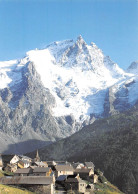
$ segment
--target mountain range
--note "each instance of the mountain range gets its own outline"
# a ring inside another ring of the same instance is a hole
[[[138,62],[133,62],[130,66],[127,71],[122,70],[118,65],[111,60],[109,56],[105,56],[101,50],[93,43],[87,44],[80,35],[76,40],[66,40],[52,43],[44,48],[32,50],[26,53],[25,57],[19,60],[4,61],[0,62],[0,141],[1,143],[0,152],[7,153],[24,153],[41,147],[50,143],[69,136],[78,131],[83,127],[92,123],[97,119],[107,117],[128,110],[136,104],[138,99]]]

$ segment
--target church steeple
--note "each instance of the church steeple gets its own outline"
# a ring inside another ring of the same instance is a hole
[[[39,154],[37,149],[35,161],[38,162],[40,162],[40,159]]]

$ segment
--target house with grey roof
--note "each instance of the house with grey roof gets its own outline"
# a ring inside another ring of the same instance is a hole
[[[32,162],[32,158],[28,157],[29,156],[19,155],[19,157],[21,160],[25,160],[31,163]]]
[[[35,167],[33,170],[33,176],[47,176],[47,177],[51,175],[52,171],[52,169],[48,167]]]
[[[10,164],[17,164],[17,163],[20,159],[21,158],[17,155],[14,155],[10,161]]]
[[[28,189],[29,190],[40,193],[51,194],[53,194],[54,193],[53,188],[53,179],[51,177],[41,176],[39,178],[35,176],[24,176],[22,177],[0,177],[0,184],[9,185],[17,185]]]
[[[93,163],[94,162],[85,162],[85,167],[89,169],[93,169],[94,172],[94,167],[95,167]]]
[[[87,184],[86,183],[85,181],[80,178],[68,178],[65,182],[65,186],[66,190],[72,190],[76,191],[80,193],[85,193]]]
[[[84,164],[79,162],[75,163],[73,161],[72,165],[74,169],[79,169],[84,168]]]
[[[73,175],[74,173],[74,168],[70,165],[59,165],[55,166],[55,173],[56,177],[59,177],[61,175]]]
[[[33,171],[32,168],[19,168],[14,172],[14,176],[28,176],[32,175]]]
[[[35,165],[39,167],[48,167],[48,164],[45,162],[41,162],[43,161],[39,162],[34,162],[34,166]]]
[[[76,169],[74,172],[75,175],[78,175],[79,173],[80,178],[84,179],[85,180],[89,180],[90,178],[94,173],[93,169],[90,169],[85,168],[81,169]]]
[[[30,162],[27,160],[22,160],[24,159],[18,161],[18,167],[21,168],[28,168],[30,166]]]

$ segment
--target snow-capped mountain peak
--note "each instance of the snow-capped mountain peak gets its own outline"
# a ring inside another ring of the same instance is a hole
[[[25,57],[19,60],[0,62],[0,127],[1,137],[3,144],[8,140],[9,144],[13,144],[12,141],[16,142],[25,141],[29,139],[43,140],[43,142],[47,141],[51,141],[68,136],[77,131],[83,126],[93,122],[96,118],[108,116],[131,108],[138,101],[138,75],[124,72],[123,70],[99,49],[95,43],[87,44],[80,35],[76,40],[71,40],[57,41],[50,44],[43,49],[36,49],[27,52]],[[129,69],[134,70],[134,74],[138,68],[137,62],[134,62]]]
[[[104,103],[105,95],[107,88],[111,86],[121,80],[124,80],[127,75],[123,70],[118,67],[118,65],[111,61],[109,57],[104,56],[103,52],[93,43],[88,46],[81,36],[79,36],[76,41],[71,40],[67,40],[53,43],[48,46],[43,50],[39,50],[29,51],[27,54],[29,60],[33,62],[36,68],[37,72],[41,75],[41,79],[45,87],[50,89],[51,94],[56,98],[56,105],[53,110],[53,114],[58,117],[59,116],[70,115],[70,114],[74,115],[75,119],[79,121],[81,117],[82,122],[91,115],[89,114],[93,114],[100,115],[104,110]]]
[[[53,109],[53,115],[57,117],[62,116],[69,115],[73,114],[77,121],[83,121],[90,117],[91,114],[98,115],[102,115],[104,111],[104,106],[105,96],[109,87],[110,87],[117,83],[122,83],[126,80],[130,78],[132,75],[125,73],[116,63],[112,62],[110,58],[104,55],[102,51],[97,47],[95,43],[88,45],[86,43],[80,35],[75,41],[71,40],[57,41],[53,43],[41,50],[37,49],[27,52],[25,57],[19,61],[13,62],[10,69],[11,73],[6,73],[7,69],[3,74],[3,70],[1,67],[1,80],[5,79],[5,84],[0,88],[7,87],[10,82],[14,83],[18,81],[19,83],[22,78],[21,68],[25,66],[28,62],[33,62],[36,70],[39,74],[44,87],[49,89],[50,93],[54,96],[56,103],[55,107]],[[16,76],[19,79],[15,79]]]
[[[79,35],[76,42],[76,46],[77,44],[79,48],[82,49],[84,46],[85,48],[86,43],[82,37],[83,36]]]
[[[133,61],[129,67],[128,67],[127,71],[130,73],[134,74],[138,74],[138,61],[134,61],[134,63]]]

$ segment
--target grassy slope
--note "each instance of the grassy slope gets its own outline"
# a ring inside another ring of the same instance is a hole
[[[99,183],[95,184],[95,189],[97,189],[93,192],[96,194],[122,194],[124,193],[120,192],[120,190],[109,182],[105,183],[107,184],[103,183]]]
[[[32,192],[28,191],[25,189],[21,189],[14,187],[0,184],[0,194],[34,194]],[[5,173],[4,171],[0,171],[0,177],[3,177]]]
[[[33,193],[24,189],[25,190],[17,188],[5,185],[1,185],[0,183],[0,193],[3,194],[33,194]]]
[[[136,108],[125,113],[113,116],[109,118],[97,120],[95,123],[84,128],[80,131],[68,138],[62,140],[46,147],[42,149],[40,149],[39,153],[43,160],[48,160],[52,159],[59,160],[82,161],[93,161],[97,168],[100,168],[104,173],[107,179],[119,187],[123,192],[127,193],[134,194],[138,193],[138,184],[137,186],[138,178],[138,118],[138,109]]]
[[[5,176],[11,176],[15,174],[12,172],[8,172],[1,170],[0,171],[0,177]]]

